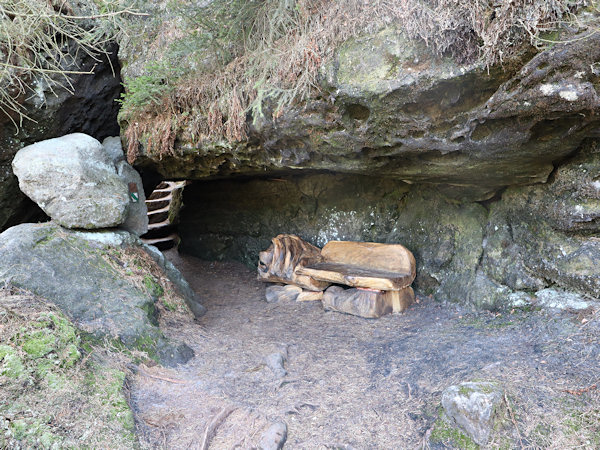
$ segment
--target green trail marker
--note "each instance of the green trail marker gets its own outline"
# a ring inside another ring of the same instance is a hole
[[[139,202],[139,194],[137,185],[135,182],[131,182],[128,184],[129,190],[129,192],[130,200],[135,203]]]

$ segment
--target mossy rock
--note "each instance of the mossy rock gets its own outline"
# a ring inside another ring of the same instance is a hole
[[[10,344],[0,344],[0,376],[2,380],[0,410],[0,425],[3,431],[0,441],[1,448],[78,448],[83,441],[105,448],[132,448],[135,444],[133,416],[124,391],[125,372],[106,360],[88,353],[84,359],[81,333],[66,317],[41,299],[22,293],[14,296],[0,291],[0,303],[8,308],[1,311],[16,311],[3,315],[3,328],[0,332],[1,338]],[[93,383],[86,383],[87,378],[94,379]],[[107,350],[100,349],[100,354],[105,355]],[[3,421],[5,417],[12,418],[7,422]]]
[[[148,273],[143,276],[143,282],[132,276],[117,263],[119,253],[131,248],[138,249],[139,257],[152,264],[159,260],[158,268],[163,276],[182,288],[184,298],[188,303],[196,302],[192,291],[175,268],[143,245],[136,236],[123,231],[111,232],[83,232],[67,230],[52,223],[38,224],[26,224],[11,228],[0,235],[0,280],[28,290],[56,304],[80,328],[97,339],[116,339],[125,347],[145,351],[153,358],[171,364],[187,361],[193,354],[187,345],[168,342],[159,328],[156,320],[155,303],[164,291],[154,276]],[[55,338],[40,330],[28,336],[22,336],[26,352],[35,357],[42,357],[53,350]],[[45,318],[65,343],[72,339],[72,329],[53,315]],[[76,349],[66,346],[64,350],[64,364],[69,366],[77,355]]]
[[[474,444],[486,445],[497,423],[503,409],[504,395],[503,389],[498,383],[486,381],[475,381],[473,382],[466,382],[446,388],[442,395],[442,403],[445,419],[454,426],[460,428],[461,432],[455,431],[454,435],[459,436],[464,432]],[[440,430],[446,430],[446,434],[451,433],[445,428],[440,426]]]
[[[434,425],[429,438],[429,442],[433,444],[442,445],[446,448],[457,448],[467,450],[477,450],[481,447],[473,441],[470,437],[457,428],[451,425],[443,415],[441,410],[439,416]]]

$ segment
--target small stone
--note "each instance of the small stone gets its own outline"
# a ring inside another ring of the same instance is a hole
[[[282,353],[277,352],[269,355],[265,358],[265,362],[268,367],[273,371],[277,378],[281,378],[287,375],[287,372],[284,367],[285,359],[286,359]]]
[[[266,288],[265,295],[267,303],[275,303],[281,301],[296,301],[297,298],[302,291],[302,288],[292,285],[288,285],[282,286],[278,285],[274,285]]]
[[[442,405],[447,416],[479,445],[485,445],[488,441],[493,425],[494,420],[503,400],[503,390],[498,384],[491,382],[465,382],[458,385],[449,386],[442,394]]]
[[[540,290],[535,293],[537,305],[549,308],[553,308],[565,310],[565,309],[584,310],[590,307],[591,305],[584,297],[576,293],[547,288],[547,289]]]
[[[259,443],[259,450],[278,450],[282,449],[286,441],[287,437],[287,425],[283,422],[274,422],[265,432],[261,437]]]
[[[508,304],[513,307],[517,308],[530,306],[532,297],[527,293],[518,291],[520,292],[515,292],[508,295]]]

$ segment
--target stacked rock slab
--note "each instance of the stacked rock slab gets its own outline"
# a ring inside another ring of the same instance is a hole
[[[118,227],[135,234],[140,237],[148,231],[149,223],[146,201],[142,180],[140,174],[130,165],[126,161],[120,138],[119,136],[105,138],[102,144],[105,150],[114,162],[118,174],[127,184],[128,188],[129,200],[127,213],[125,221]]]
[[[322,300],[324,308],[368,318],[376,318],[391,312],[400,312],[407,308],[414,300],[414,293],[410,285],[416,276],[415,259],[411,252],[401,245],[360,242],[332,241],[328,242],[321,251],[294,235],[280,235],[273,239],[269,249],[260,253],[259,259],[258,278],[262,281],[278,282],[305,288],[301,293],[299,288],[295,297],[297,301],[314,300]],[[269,301],[273,301],[279,291],[285,298],[288,291],[282,288],[273,287],[267,289]],[[338,285],[351,286],[349,290]]]
[[[42,141],[23,148],[16,155],[12,164],[13,170],[19,181],[19,187],[30,198],[39,205],[41,209],[57,223],[64,227],[72,229],[95,229],[121,227],[138,235],[147,231],[147,220],[141,179],[138,173],[123,160],[122,153],[115,149],[114,137],[110,145],[111,153],[96,139],[81,133],[75,133],[61,137]]]
[[[176,268],[154,247],[144,245],[138,236],[148,231],[148,219],[141,176],[125,161],[119,137],[107,138],[103,144],[86,134],[76,133],[34,144],[20,149],[13,161],[13,169],[23,192],[36,202],[53,220],[42,224],[24,224],[13,227],[0,234],[0,284],[7,284],[28,290],[55,304],[83,330],[99,338],[117,339],[127,347],[142,350],[165,364],[176,364],[187,361],[194,353],[187,345],[172,342],[162,334],[157,322],[158,314],[156,305],[161,294],[147,286],[147,280],[163,289],[162,283],[182,298],[196,318],[202,316],[206,310]]]

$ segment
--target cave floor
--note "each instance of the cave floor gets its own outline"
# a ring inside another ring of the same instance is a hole
[[[463,381],[484,380],[497,381],[505,388],[511,412],[492,437],[488,447],[533,448],[598,448],[600,441],[600,313],[539,310],[515,310],[503,313],[473,312],[453,304],[443,304],[423,297],[403,314],[389,315],[376,320],[323,311],[320,302],[268,303],[264,300],[265,284],[258,282],[253,271],[238,263],[207,262],[188,256],[181,256],[172,250],[166,256],[180,269],[209,310],[199,321],[173,321],[165,329],[166,334],[189,344],[197,354],[191,361],[174,369],[143,367],[130,379],[130,396],[144,444],[154,448],[253,448],[271,423],[284,420],[288,430],[286,448],[300,449],[335,448],[343,449],[448,448],[440,418],[441,393],[446,387]],[[264,363],[267,356],[275,352],[287,353],[286,375],[280,378]]]

